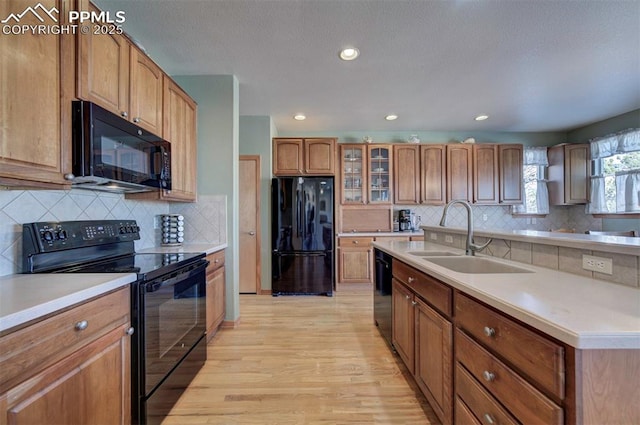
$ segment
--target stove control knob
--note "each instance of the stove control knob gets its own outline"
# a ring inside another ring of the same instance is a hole
[[[124,226],[121,226],[119,229],[119,233],[122,234],[126,233],[126,230]]]
[[[61,240],[66,240],[67,238],[67,234],[66,230],[62,230],[57,233],[57,238]]]
[[[43,237],[45,241],[52,241],[54,239],[53,234],[51,231],[46,231],[43,233]]]

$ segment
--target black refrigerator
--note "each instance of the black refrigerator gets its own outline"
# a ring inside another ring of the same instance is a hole
[[[281,177],[272,179],[272,296],[314,294],[332,296],[334,284],[334,249],[333,245],[334,235],[333,231],[334,215],[334,177]]]

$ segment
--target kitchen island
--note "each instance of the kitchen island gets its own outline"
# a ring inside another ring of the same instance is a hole
[[[464,253],[463,249],[427,242],[373,242],[374,247],[394,257],[393,334],[394,346],[443,422],[459,421],[468,418],[485,421],[564,423],[640,423],[640,408],[636,402],[640,396],[640,290],[538,266],[485,256],[506,270],[512,267],[519,269],[519,273],[466,273],[433,262],[421,254],[427,251],[447,252],[451,258]]]

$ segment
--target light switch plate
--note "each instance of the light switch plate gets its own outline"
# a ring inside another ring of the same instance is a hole
[[[605,274],[612,275],[612,259],[608,258],[594,256],[588,255],[582,255],[582,265],[583,269],[597,272]]]
[[[430,239],[433,240],[437,240],[438,236],[437,233],[430,233]]]
[[[448,243],[453,243],[453,237],[450,235],[446,235],[445,238],[445,242]]]

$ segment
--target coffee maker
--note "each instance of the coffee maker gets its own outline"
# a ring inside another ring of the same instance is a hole
[[[409,209],[402,209],[398,211],[399,232],[400,231],[412,231],[411,212]]]

